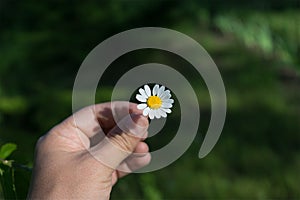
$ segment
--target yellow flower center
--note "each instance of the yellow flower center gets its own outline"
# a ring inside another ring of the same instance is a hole
[[[148,108],[149,107],[152,109],[157,109],[161,107],[162,101],[158,96],[150,96],[147,101]]]

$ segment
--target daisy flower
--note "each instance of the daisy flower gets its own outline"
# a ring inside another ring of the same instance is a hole
[[[151,91],[150,87],[148,85],[144,85],[144,89],[142,88],[139,89],[139,94],[136,95],[136,99],[142,103],[137,105],[137,109],[143,110],[143,115],[145,116],[149,116],[150,120],[155,118],[159,119],[161,117],[167,117],[167,113],[171,113],[172,103],[173,105],[174,101],[171,97],[170,90],[166,90],[164,85],[160,87],[157,83]]]

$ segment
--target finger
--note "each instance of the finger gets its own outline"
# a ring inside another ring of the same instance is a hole
[[[151,160],[151,155],[149,152],[149,148],[147,144],[143,142],[140,142],[137,146],[134,152],[127,158],[123,161],[117,169],[119,178],[120,178],[126,175],[143,167],[149,164]]]
[[[134,171],[141,168],[145,166],[150,163],[151,158],[151,154],[150,157],[147,155],[149,151],[149,148],[147,144],[143,142],[139,142],[136,148],[133,153],[138,153],[136,154],[132,154],[126,159],[120,165],[122,169],[122,165],[128,165],[125,163],[130,163],[128,164],[132,170],[133,171]],[[129,172],[127,172],[115,170],[113,174],[112,175],[112,183],[113,185],[117,182],[118,178],[121,178],[131,173]],[[132,158],[134,158],[135,156],[136,160]],[[132,163],[134,164],[129,164]],[[142,158],[143,157],[145,158]]]
[[[99,161],[103,164],[112,169],[116,169],[120,164],[122,162],[135,150],[141,139],[145,135],[147,131],[148,126],[148,122],[147,118],[141,115],[131,114],[123,118],[107,135],[100,143],[90,149],[90,153]]]
[[[143,154],[144,153],[148,153],[149,151],[149,146],[144,142],[139,142],[135,149],[133,153]]]
[[[143,167],[149,164],[151,160],[151,155],[149,152],[142,157],[130,157],[128,158],[129,160],[121,164],[118,168],[118,169],[113,172],[112,183],[113,185],[117,182],[118,178],[121,178]]]
[[[104,131],[112,129],[116,124],[116,123],[122,119],[127,115],[132,113],[141,114],[141,110],[137,109],[137,104],[123,101],[117,101],[115,102],[110,102],[99,104],[94,105],[86,107],[77,112],[72,116],[66,119],[67,122],[73,124],[85,133],[89,138],[93,136],[99,132],[102,128]]]
[[[95,109],[94,111],[98,121],[102,128],[108,132],[113,128],[115,127],[116,123],[117,122],[121,120],[126,116],[133,113],[138,114],[142,114],[142,110],[137,109],[137,104],[123,101],[119,101],[115,102],[112,102],[106,103],[102,105],[101,104],[95,105]]]
[[[80,140],[79,143],[82,143],[85,148],[92,146],[100,141],[104,138],[106,133],[115,126],[118,121],[129,113],[135,113],[139,114],[142,112],[135,106],[138,104],[127,102],[118,101],[116,102],[111,102],[93,105],[84,108],[75,113],[60,124],[54,128],[52,132],[56,133],[76,133],[71,135],[69,134],[67,135],[65,134],[64,137],[72,138],[76,137]]]
[[[145,153],[145,154],[137,156],[133,154],[134,155],[129,156],[121,165],[119,165],[117,169],[119,177],[120,178],[127,175],[128,174],[133,172],[149,164],[151,160],[151,154],[149,153]]]

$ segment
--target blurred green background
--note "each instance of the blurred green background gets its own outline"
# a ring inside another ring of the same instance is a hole
[[[155,50],[141,50],[129,53],[121,57],[111,65],[101,83],[102,90],[97,93],[96,102],[109,101],[112,88],[120,75],[139,63],[158,62],[172,66],[185,75],[197,91],[201,110],[201,121],[198,135],[193,144],[181,158],[169,166],[159,171],[143,174],[134,174],[119,181],[112,193],[112,199],[282,199],[300,199],[300,75],[300,0],[275,1],[267,0],[238,1],[234,0],[223,1],[169,0],[160,0],[70,1],[47,0],[42,1],[26,0],[0,0],[0,146],[8,142],[17,143],[17,150],[7,158],[17,163],[13,168],[6,165],[2,159],[0,163],[1,181],[0,198],[4,198],[2,192],[14,185],[16,193],[11,198],[25,199],[31,173],[25,166],[31,167],[33,162],[34,148],[37,139],[52,127],[71,114],[71,96],[74,79],[83,59],[94,47],[105,39],[117,33],[133,28],[148,26],[156,26],[174,29],[188,35],[196,40],[207,50],[218,66],[223,78],[227,93],[228,107],[226,123],[220,139],[211,153],[203,159],[198,159],[198,152],[210,120],[210,101],[206,87],[200,76],[196,76],[191,66],[183,60],[166,52]],[[169,119],[163,132],[147,140],[152,151],[167,144],[177,131],[169,124],[179,118],[176,109]],[[13,174],[15,183],[10,182]]]

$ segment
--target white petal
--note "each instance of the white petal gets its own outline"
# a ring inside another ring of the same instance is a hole
[[[147,106],[147,104],[138,104],[137,107],[138,109],[142,110],[146,108]]]
[[[154,119],[154,110],[150,109],[149,113],[149,117],[150,119]]]
[[[160,96],[161,97],[166,96],[164,95],[170,94],[170,91],[168,90],[166,90],[162,92]]]
[[[163,102],[161,106],[163,108],[172,108],[172,104]]]
[[[149,86],[147,85],[145,85],[144,88],[146,93],[148,97],[151,96],[151,91]]]
[[[148,98],[149,96],[148,97],[144,89],[140,88],[139,91],[141,95],[145,98]]]
[[[146,102],[147,99],[145,98],[141,95],[137,94],[136,97],[137,100],[141,102]]]
[[[174,100],[172,99],[167,99],[163,100],[163,103],[170,103],[170,104],[174,103]]]
[[[150,109],[148,106],[147,109],[146,107],[143,111],[143,115],[145,116],[148,116]]]
[[[159,110],[154,110],[154,114],[157,119],[159,119],[161,116],[159,112]]]
[[[171,109],[164,108],[160,108],[161,110],[167,113],[171,113],[172,112]]]
[[[165,89],[165,87],[163,86],[161,86],[158,91],[157,94],[157,96],[161,96],[161,95]]]
[[[160,85],[156,84],[153,89],[153,95],[156,95],[158,91],[159,87],[159,86]]]
[[[166,111],[165,113],[162,109],[158,109],[158,111],[162,117],[165,117],[163,118],[167,117]]]
[[[171,94],[169,93],[161,97],[162,100],[165,100],[170,98],[171,96]]]

